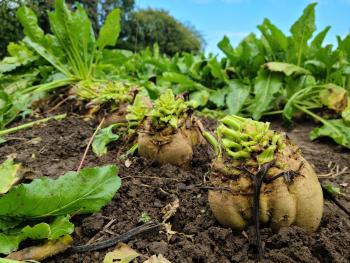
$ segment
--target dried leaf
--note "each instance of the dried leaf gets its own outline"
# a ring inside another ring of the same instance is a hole
[[[144,261],[144,263],[171,263],[170,261],[166,259],[163,255],[159,254],[158,256],[156,255],[151,256],[148,260]]]
[[[125,162],[125,167],[128,168],[131,166],[132,162],[130,159],[127,159]]]
[[[116,248],[116,249],[111,252],[107,253],[104,259],[103,263],[128,263],[130,262],[139,256],[139,255],[136,251],[131,248],[126,244],[122,243],[119,243]]]
[[[169,242],[173,235],[177,234],[184,237],[190,239],[193,243],[194,239],[194,236],[192,235],[187,235],[183,233],[175,231],[172,230],[172,225],[167,223],[162,224],[164,225],[165,231],[165,235],[167,236],[168,242]]]
[[[323,105],[327,106],[328,108],[336,111],[337,112],[342,112],[346,107],[348,102],[347,91],[343,88],[339,86],[332,84],[327,84],[327,85],[326,89],[322,90],[320,93],[320,99]]]
[[[173,216],[176,212],[179,207],[179,200],[177,197],[174,201],[168,204],[163,208],[161,212],[163,213],[163,222],[165,222]]]
[[[53,241],[48,241],[42,245],[40,246],[35,246],[29,247],[24,249],[10,254],[7,258],[21,261],[26,260],[35,260],[40,261],[47,258],[60,253],[68,249],[73,241],[72,237],[69,235],[67,235]]]

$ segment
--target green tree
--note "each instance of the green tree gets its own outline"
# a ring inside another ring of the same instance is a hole
[[[0,0],[0,58],[7,54],[6,48],[9,42],[16,42],[23,38],[22,28],[16,16],[17,8],[21,5],[26,5],[33,9],[38,16],[40,25],[46,33],[50,31],[47,12],[53,8],[54,4],[54,0]],[[82,4],[87,11],[92,23],[95,32],[98,32],[101,25],[103,24],[108,13],[115,8],[121,9],[121,24],[123,28],[128,15],[134,8],[135,0],[66,0],[66,3],[73,9],[77,3]]]
[[[147,9],[145,10],[133,11],[135,7],[135,0],[66,0],[66,3],[73,8],[79,3],[83,5],[92,21],[93,28],[97,34],[108,13],[115,8],[121,9],[121,28],[120,39],[117,47],[135,51],[139,51],[156,43],[158,43],[161,52],[171,55],[184,51],[190,52],[192,51],[196,52],[202,49],[203,45],[203,40],[201,36],[192,26],[186,25],[178,21],[167,12],[163,10]],[[32,8],[38,16],[40,25],[46,33],[50,31],[47,12],[53,8],[55,0],[0,0],[0,40],[0,57],[6,56],[6,48],[9,42],[16,42],[22,39],[23,35],[21,26],[17,19],[16,14],[17,9],[20,5],[24,4]]]
[[[0,40],[1,38],[0,47],[0,57],[3,57],[7,52],[6,48],[9,42],[15,42],[23,38],[23,34],[21,26],[17,19],[16,14],[17,9],[20,5],[25,4],[33,9],[38,15],[40,24],[44,30],[48,30],[48,18],[46,14],[46,10],[50,10],[53,4],[53,0],[2,0],[0,3]]]
[[[125,28],[121,35],[120,39],[117,45],[118,47],[135,51],[139,51],[151,46],[155,43],[158,43],[161,52],[169,55],[173,55],[177,52],[197,52],[201,50],[203,46],[203,40],[200,34],[191,26],[186,25],[180,22],[170,15],[167,11],[152,9],[145,9],[130,13],[128,18],[125,24]]]
[[[125,21],[126,21],[129,13],[134,9],[135,5],[135,0],[70,0],[69,2],[73,5],[78,2],[82,4],[87,11],[89,16],[92,21],[93,27],[96,32],[98,32],[100,27],[104,22],[108,13],[112,11],[113,9],[118,8],[121,10],[121,28],[124,28]]]

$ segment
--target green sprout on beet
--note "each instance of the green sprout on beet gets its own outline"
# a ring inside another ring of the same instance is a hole
[[[278,150],[283,148],[283,144],[281,135],[269,129],[269,123],[260,122],[233,115],[224,117],[220,122],[221,122],[216,131],[220,142],[220,144],[209,134],[204,134],[208,141],[212,144],[215,151],[220,157],[222,153],[221,147],[228,156],[236,160],[247,159],[255,157],[259,164],[264,164],[274,160],[274,155]]]
[[[134,101],[133,105],[129,105],[127,109],[128,111],[126,118],[128,121],[130,127],[135,127],[139,125],[144,119],[146,117],[150,110],[150,106],[147,105],[143,99],[145,95],[139,94],[137,94]]]
[[[160,128],[169,125],[174,128],[178,128],[179,121],[179,117],[183,114],[187,107],[187,105],[182,98],[178,98],[177,100],[171,89],[167,89],[156,101],[153,109],[149,115],[151,117],[153,125]]]
[[[75,90],[77,95],[82,99],[91,100],[91,104],[100,104],[105,102],[112,101],[119,103],[120,102],[129,102],[133,99],[130,94],[130,85],[123,82],[111,81],[97,81],[85,80],[87,81],[82,81],[75,85]]]

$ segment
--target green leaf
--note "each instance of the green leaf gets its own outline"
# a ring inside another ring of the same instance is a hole
[[[22,228],[13,229],[7,233],[0,233],[0,254],[8,254],[18,249],[20,243],[27,239],[31,239],[36,240],[45,239],[54,240],[62,236],[67,234],[71,234],[74,230],[74,226],[69,220],[69,216],[62,216],[55,218],[51,224],[44,223],[40,223],[33,226],[28,225]]]
[[[244,85],[241,81],[237,80],[231,80],[229,84],[229,90],[230,90],[226,98],[226,104],[228,108],[230,114],[236,115],[242,108],[245,102],[249,95],[250,91],[250,87],[246,85]]]
[[[264,19],[263,24],[258,26],[258,28],[262,34],[265,38],[269,45],[272,53],[275,53],[283,51],[286,52],[288,47],[288,39],[285,35],[281,30],[271,23],[269,19]]]
[[[165,81],[173,83],[179,84],[184,91],[187,91],[202,90],[207,88],[205,87],[199,83],[194,81],[191,79],[186,75],[173,72],[165,72],[162,77],[162,81]]]
[[[308,47],[308,41],[312,36],[316,29],[315,22],[315,7],[318,3],[310,3],[304,10],[302,15],[292,26],[290,30],[291,31],[293,40],[292,40],[295,47],[292,52],[296,52],[296,59],[295,63],[300,67],[302,60],[303,56],[307,53]]]
[[[335,187],[335,186],[329,183],[325,184],[322,185],[325,190],[332,195],[342,195],[341,189],[339,187]]]
[[[9,57],[5,57],[0,63],[0,74],[3,73],[11,71],[21,66],[24,66],[34,61],[38,58],[38,56],[33,54],[33,52],[26,47],[23,43],[17,44],[11,42],[8,46],[7,48],[10,55]]]
[[[263,65],[264,68],[274,72],[281,72],[285,74],[286,76],[297,75],[309,74],[311,73],[307,70],[301,67],[297,66],[293,64],[286,63],[280,62],[268,62]]]
[[[224,71],[219,63],[215,57],[211,59],[210,59],[208,63],[208,67],[210,68],[211,73],[215,79],[217,79],[223,82],[226,82],[226,77],[224,73]]]
[[[14,164],[13,159],[9,158],[4,162],[0,165],[0,194],[4,194],[9,191],[12,186],[19,180],[18,172],[22,165],[18,164]]]
[[[113,128],[117,127],[116,126],[114,123],[106,128],[100,130],[98,134],[95,137],[92,144],[92,149],[95,154],[100,157],[101,156],[107,153],[107,145],[112,142],[118,140],[120,136],[118,134],[114,134],[113,132]]]
[[[90,73],[94,54],[95,38],[93,32],[91,23],[85,11],[79,3],[75,12],[71,12],[66,5],[64,0],[55,0],[55,8],[54,12],[49,13],[50,27],[56,38],[59,45],[66,57],[70,67],[74,73],[74,75],[81,79],[87,79]]]
[[[25,261],[11,260],[13,259],[0,258],[0,263],[27,263]],[[34,263],[36,261],[32,262]]]
[[[24,29],[24,33],[26,36],[34,41],[43,45],[45,44],[45,38],[44,31],[39,27],[38,23],[38,19],[34,11],[27,7],[23,6],[19,8],[17,12],[17,16]]]
[[[23,6],[17,10],[17,16],[24,29],[25,36],[24,41],[27,45],[33,49],[41,56],[63,73],[67,76],[71,75],[68,69],[64,66],[62,64],[59,56],[58,58],[57,53],[52,50],[52,46],[53,38],[48,37],[44,35],[44,31],[39,27],[38,23],[38,19],[34,11],[27,7]],[[59,52],[62,48],[58,48]]]
[[[341,115],[342,117],[342,118],[347,125],[350,125],[350,99],[348,96],[347,106],[343,111]]]
[[[350,126],[345,123],[342,119],[338,119],[334,120],[323,120],[324,124],[321,128],[316,128],[310,132],[309,136],[311,140],[313,140],[320,137],[331,137],[336,143],[341,145],[347,148],[350,148]]]
[[[264,112],[270,109],[275,99],[275,95],[279,92],[282,86],[281,76],[272,72],[268,72],[260,71],[256,79],[255,78],[254,91],[255,97],[251,105],[250,110],[254,119],[259,120]]]
[[[206,90],[200,90],[202,91],[197,91],[190,94],[190,102],[194,108],[201,107],[205,107],[208,102],[210,95]]]
[[[326,28],[317,34],[314,38],[311,43],[311,47],[315,49],[316,48],[321,48],[324,40],[327,34],[331,27],[332,26],[327,26]]]
[[[64,66],[60,61],[59,57],[56,56],[50,49],[46,48],[42,45],[41,44],[34,41],[30,38],[26,36],[23,40],[25,43],[33,49],[41,56],[51,64],[58,70],[66,76],[69,77],[72,75],[67,67]]]
[[[139,223],[143,223],[143,224],[148,222],[152,220],[151,216],[146,212],[142,212],[138,220]]]
[[[228,94],[230,90],[229,87],[226,87],[221,89],[215,90],[210,92],[209,101],[215,104],[216,107],[219,108],[223,107],[227,104],[225,102],[227,94]]]
[[[108,166],[82,169],[80,172],[69,172],[55,180],[45,177],[35,180],[29,184],[23,184],[13,187],[7,194],[0,198],[0,217],[23,219],[31,219],[42,218],[50,216],[56,216],[65,215],[73,213],[90,213],[98,211],[107,203],[112,199],[121,184],[121,179],[117,176],[118,168],[112,164]]]
[[[97,41],[97,45],[99,48],[99,50],[103,50],[105,46],[115,46],[116,43],[120,32],[120,11],[119,9],[115,9],[109,13],[106,18],[105,23],[101,28],[99,34],[98,40]]]
[[[230,42],[227,36],[224,36],[224,37],[218,44],[219,49],[233,62],[236,60],[235,51]]]
[[[151,117],[153,125],[157,128],[160,128],[169,125],[174,128],[178,128],[178,123],[180,116],[184,113],[187,108],[187,104],[180,98],[176,99],[171,89],[168,89],[155,101],[153,109],[149,114],[149,117]]]

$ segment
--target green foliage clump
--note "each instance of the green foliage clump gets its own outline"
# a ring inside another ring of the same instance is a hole
[[[0,254],[8,254],[18,249],[21,242],[27,239],[41,240],[46,239],[54,240],[64,235],[71,234],[74,230],[74,226],[69,220],[71,214],[83,214],[97,212],[111,200],[121,185],[121,180],[117,175],[118,169],[115,165],[101,167],[85,168],[77,172],[69,172],[55,180],[44,177],[35,180],[28,184],[20,184],[14,187],[0,198]]]
[[[105,102],[113,102],[117,103],[124,102],[130,102],[132,98],[130,94],[130,87],[127,83],[115,81],[92,81],[86,80],[88,81],[81,81],[75,85],[75,92],[79,97],[80,99],[89,100],[91,104],[101,104]]]
[[[197,52],[201,50],[203,41],[199,33],[189,26],[187,26],[178,21],[167,12],[163,10],[149,9],[141,10],[130,13],[129,17],[125,25],[125,31],[121,41],[118,43],[118,47],[124,48],[129,50],[140,51],[148,47],[152,47],[157,42],[161,52],[169,55],[173,55],[178,52]]]
[[[40,27],[47,33],[50,32],[50,28],[48,12],[54,8],[54,0],[25,0],[27,1],[19,0],[5,0],[0,2],[0,39],[2,40],[0,44],[0,57],[4,57],[6,54],[6,47],[11,42],[16,42],[22,39],[24,35],[19,21],[16,16],[16,13],[19,7],[25,2],[25,5],[33,10],[38,17]],[[87,12],[88,16],[92,23],[93,30],[97,34],[107,18],[108,13],[117,8],[121,10],[121,23],[123,28],[129,13],[134,9],[135,4],[135,0],[67,0],[66,2],[69,7],[76,8],[78,4],[81,4]],[[125,36],[124,29],[121,35]]]
[[[221,141],[223,148],[227,154],[229,156],[234,159],[246,159],[254,157],[260,165],[274,160],[274,153],[278,150],[283,148],[282,138],[281,135],[269,129],[269,123],[260,122],[232,115],[224,117],[221,121],[221,125],[217,129],[217,134]]]
[[[1,38],[0,47],[0,57],[7,55],[6,49],[7,45],[11,42],[17,42],[23,38],[23,34],[21,26],[16,16],[17,8],[22,5],[24,1],[20,0],[5,0],[0,2],[0,40]],[[53,5],[53,0],[27,0],[25,2],[26,6],[32,8],[39,18],[39,22],[44,28],[46,32],[49,30],[48,23],[47,10],[51,9]]]
[[[134,100],[134,101],[133,105],[129,105],[127,109],[128,111],[126,118],[128,120],[129,124],[130,127],[134,127],[139,125],[145,117],[146,117],[150,110],[150,107],[145,103],[143,94],[137,94]]]
[[[179,121],[179,117],[183,114],[187,107],[187,105],[184,100],[180,98],[176,99],[171,89],[168,89],[155,101],[153,110],[150,112],[149,116],[151,117],[153,125],[160,128],[164,127],[168,125],[174,128],[178,128]]]

